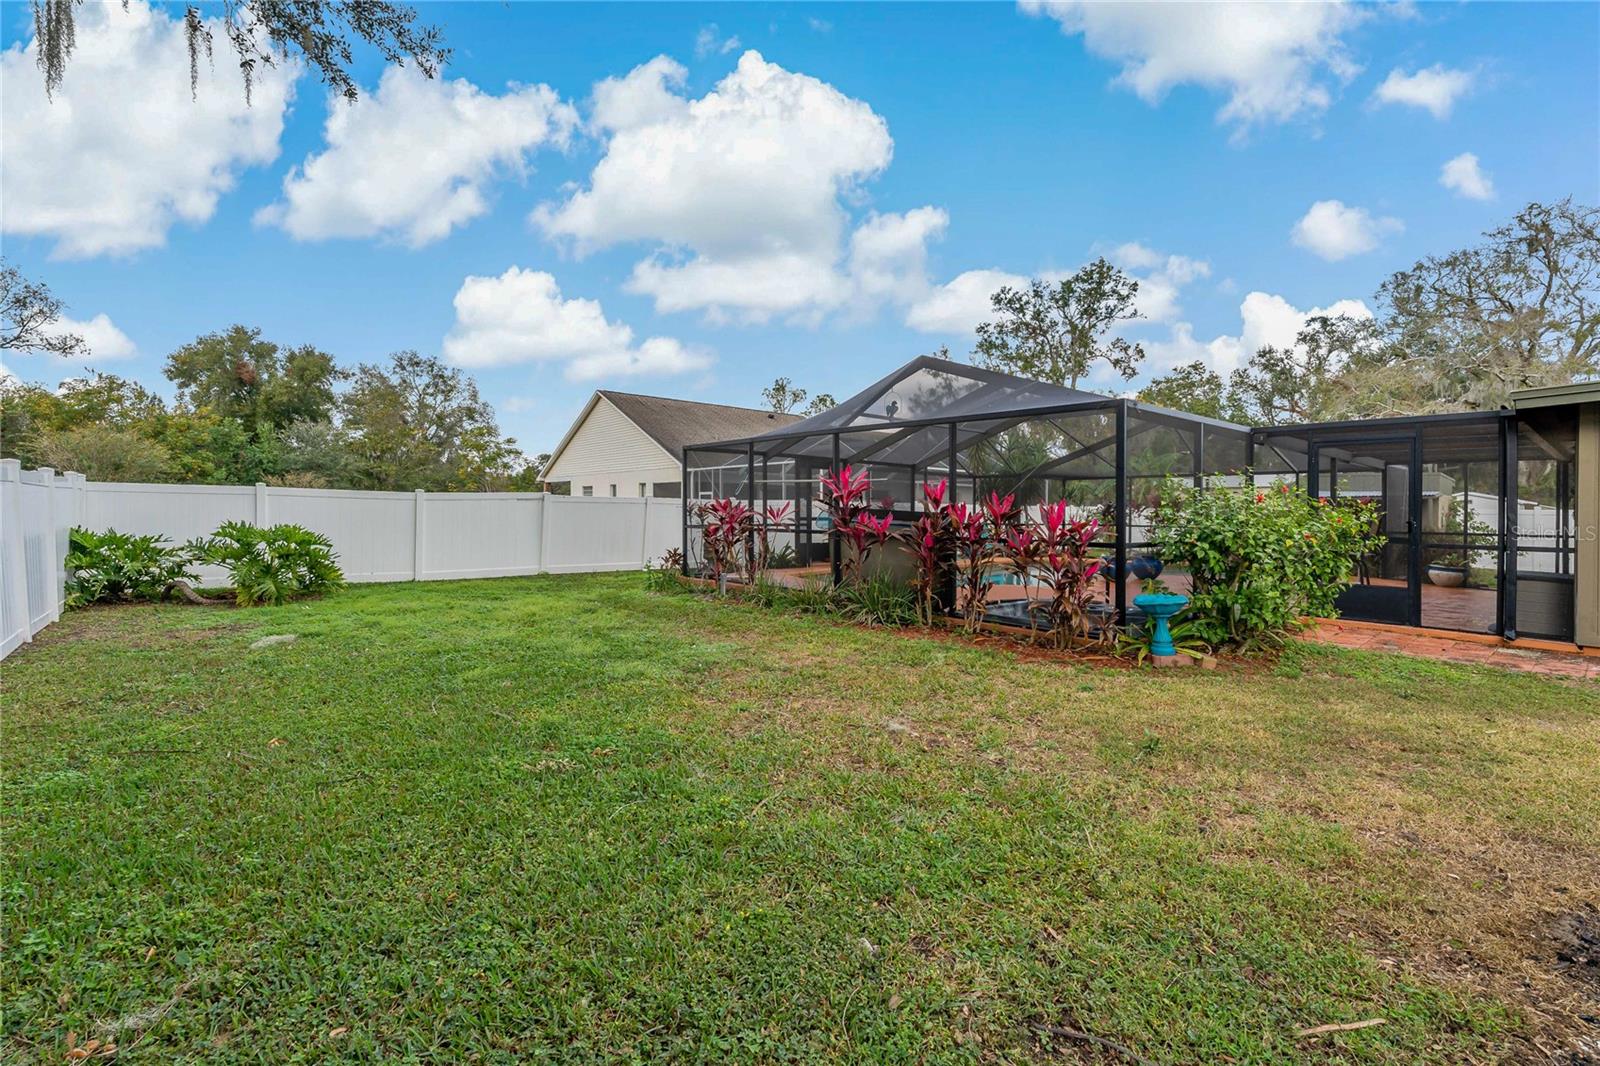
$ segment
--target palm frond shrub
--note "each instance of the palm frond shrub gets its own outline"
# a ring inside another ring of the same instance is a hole
[[[65,606],[75,608],[90,604],[136,600],[160,600],[167,595],[175,581],[193,581],[191,553],[186,549],[173,546],[162,536],[125,534],[112,529],[97,533],[82,527],[74,527],[69,534],[69,549],[64,561],[67,579]]]
[[[210,537],[197,540],[190,545],[197,561],[222,567],[229,572],[236,601],[240,606],[282,605],[291,599],[333,591],[345,582],[330,541],[323,535],[291,523],[262,528],[243,522],[226,522]]]

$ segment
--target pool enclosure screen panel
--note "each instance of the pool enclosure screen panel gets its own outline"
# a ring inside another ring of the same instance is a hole
[[[1576,464],[1578,411],[1576,407],[1531,410],[1520,414],[1516,445],[1515,510],[1516,551],[1513,560],[1516,582],[1516,622],[1519,635],[1571,641],[1575,635],[1575,568],[1578,531],[1576,519]]]
[[[1491,417],[1477,420],[1424,421],[1420,427],[1421,452],[1419,522],[1421,582],[1420,624],[1427,627],[1486,633],[1499,632],[1503,509],[1501,493],[1503,443],[1500,419]]]
[[[1343,616],[1402,625],[1414,624],[1418,610],[1416,560],[1417,441],[1414,434],[1397,436],[1367,438],[1342,435],[1328,440],[1314,438],[1310,450],[1311,490],[1314,497],[1334,501],[1354,500],[1371,505],[1375,511],[1375,533],[1380,536],[1376,548],[1359,560],[1354,581],[1340,594],[1336,605]]]
[[[1361,561],[1351,589],[1340,600],[1341,613],[1348,618],[1484,633],[1509,631],[1506,619],[1515,606],[1514,596],[1508,605],[1505,575],[1508,516],[1502,504],[1507,489],[1503,484],[1504,458],[1511,421],[1508,413],[1451,415],[1286,427],[1255,431],[1252,464],[1256,485],[1295,484],[1322,496],[1364,499],[1380,507],[1384,547]]]
[[[818,578],[838,577],[841,547],[829,527],[818,479],[839,464],[865,472],[871,480],[870,506],[903,530],[919,515],[924,487],[948,480],[948,498],[974,507],[991,494],[1012,495],[1035,518],[1044,505],[1066,500],[1071,517],[1102,522],[1094,547],[1105,560],[1103,596],[1125,619],[1140,578],[1151,571],[1154,510],[1166,483],[1174,479],[1201,488],[1286,486],[1318,496],[1369,501],[1376,509],[1382,544],[1362,561],[1340,603],[1348,617],[1468,631],[1572,638],[1576,538],[1574,468],[1576,419],[1571,411],[1444,415],[1253,429],[924,356],[827,411],[752,438],[693,446],[685,452],[685,568],[691,573],[703,570],[700,505],[719,497],[744,499],[759,515],[773,507],[771,569],[805,569]],[[1173,591],[1188,592],[1188,575],[1169,568],[1160,576]]]

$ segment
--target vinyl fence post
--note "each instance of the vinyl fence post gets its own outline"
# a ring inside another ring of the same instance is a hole
[[[267,485],[262,482],[256,482],[254,486],[254,499],[255,511],[254,524],[260,527],[267,527],[269,516]]]
[[[547,573],[547,547],[549,540],[549,518],[551,506],[552,494],[547,491],[538,495],[539,509],[538,541],[536,556],[536,573],[541,574]]]
[[[649,531],[650,509],[650,496],[641,497],[642,512],[641,527],[641,569],[649,564]]]
[[[422,581],[424,577],[425,525],[425,490],[417,489],[414,493],[415,508],[414,513],[414,552],[413,581]]]
[[[21,501],[20,460],[3,458],[0,462],[0,481],[7,483],[0,490],[0,500],[5,503],[0,517],[0,572],[4,575],[3,590],[8,602],[10,616],[17,629],[12,633],[0,634],[9,645],[14,637],[17,644],[31,641],[31,613],[28,596],[25,544]]]
[[[56,528],[59,524],[56,514],[56,466],[37,467],[41,482],[45,490],[45,527],[48,532],[45,543],[49,546],[43,564],[45,568],[45,616],[52,622],[61,620],[61,601],[66,593],[67,570],[63,567],[67,560],[56,555]]]

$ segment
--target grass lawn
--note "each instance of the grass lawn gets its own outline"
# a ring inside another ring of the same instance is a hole
[[[1600,972],[1572,948],[1600,920],[1600,688],[1516,674],[1301,645],[1261,668],[1153,673],[1035,661],[994,647],[852,627],[681,594],[649,594],[637,574],[358,587],[316,603],[251,611],[170,606],[95,610],[70,615],[4,664],[2,1059],[63,1062],[69,1038],[115,1040],[119,1062],[369,1060],[1126,1062],[1125,1054],[1051,1031],[1065,1026],[1115,1041],[1154,1063],[1581,1061],[1583,1042],[1600,1040]],[[1385,1024],[1311,1037],[1300,1029],[1374,1018]],[[297,643],[249,651],[254,638],[297,633]]]

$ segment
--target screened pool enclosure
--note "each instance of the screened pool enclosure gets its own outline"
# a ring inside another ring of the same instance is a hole
[[[685,449],[685,568],[698,573],[704,563],[696,502],[729,497],[745,500],[758,510],[789,504],[786,520],[776,527],[779,564],[793,579],[838,579],[846,547],[829,535],[817,477],[846,464],[869,472],[873,510],[889,513],[902,529],[917,517],[923,486],[948,481],[952,499],[971,504],[993,492],[1013,495],[1025,508],[1066,499],[1075,517],[1100,519],[1103,528],[1095,546],[1107,561],[1103,591],[1106,610],[1123,619],[1139,585],[1128,564],[1145,553],[1149,511],[1160,483],[1174,475],[1201,483],[1216,477],[1238,478],[1248,464],[1251,432],[1245,427],[923,356],[826,412],[758,436]],[[997,567],[991,620],[1026,623],[1026,586],[1009,584]],[[891,551],[877,565],[895,567]]]
[[[948,481],[952,499],[972,504],[996,491],[1030,509],[1065,499],[1072,517],[1101,520],[1095,551],[1104,559],[1099,608],[1108,619],[1124,623],[1151,563],[1150,519],[1161,483],[1176,477],[1201,487],[1284,484],[1322,498],[1356,497],[1378,504],[1384,547],[1365,560],[1340,599],[1340,612],[1350,618],[1487,633],[1573,640],[1579,406],[1273,427],[1248,427],[923,356],[829,410],[757,436],[692,446],[684,450],[684,573],[705,572],[699,503],[724,497],[743,500],[759,512],[788,505],[781,522],[771,525],[774,553],[768,576],[784,582],[838,581],[850,547],[830,534],[818,478],[846,464],[870,474],[872,507],[904,530],[918,515],[923,486]],[[1027,624],[1028,584],[996,567],[985,615],[993,622]],[[909,576],[910,562],[891,548],[874,557],[873,566]],[[1160,576],[1173,591],[1186,592],[1187,576],[1169,569]]]

